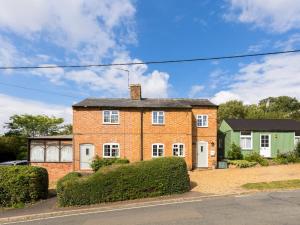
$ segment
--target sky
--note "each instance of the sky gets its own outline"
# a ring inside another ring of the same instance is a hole
[[[11,66],[75,65],[84,64],[96,64],[153,61],[243,54],[300,49],[300,0],[184,0],[153,0],[149,1],[137,0],[28,0],[24,1],[14,0],[0,0],[0,67]],[[130,71],[130,83],[142,83],[142,97],[177,98],[185,97],[196,98],[207,98],[218,104],[234,99],[241,100],[248,104],[256,103],[261,99],[271,96],[288,95],[300,99],[300,53],[268,56],[229,60],[220,60],[173,64],[122,66],[114,67],[70,69],[64,68],[48,69],[0,70],[0,133],[6,131],[3,127],[13,114],[43,114],[51,116],[63,117],[68,124],[72,121],[72,104],[89,97],[129,97],[126,69]]]

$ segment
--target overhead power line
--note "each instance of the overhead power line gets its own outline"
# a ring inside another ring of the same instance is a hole
[[[32,91],[45,93],[59,96],[67,97],[75,99],[78,99],[78,96],[67,95],[62,93],[50,91],[34,88],[23,86],[12,84],[1,82],[0,81],[0,85],[8,86],[10,87],[14,87],[22,89],[24,89]]]
[[[33,66],[4,66],[0,67],[0,70],[9,70],[30,69],[43,69],[64,68],[79,68],[98,67],[102,67],[123,66],[139,65],[160,64],[181,63],[183,63],[201,61],[221,60],[230,59],[243,58],[261,56],[275,55],[291,53],[299,53],[300,49],[296,49],[298,50],[283,51],[269,52],[250,54],[233,55],[225,56],[206,57],[200,58],[181,59],[171,60],[152,61],[138,62],[127,62],[121,63],[101,64],[97,64],[75,65],[55,65]]]

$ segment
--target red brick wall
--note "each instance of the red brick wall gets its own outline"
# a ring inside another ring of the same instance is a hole
[[[99,109],[77,109],[73,111],[73,145],[75,156],[74,158],[75,170],[80,170],[80,148],[80,144],[93,144],[95,147],[95,153],[101,157],[103,156],[102,148],[104,143],[120,143],[120,157],[129,159],[132,162],[139,161],[141,158],[141,140],[140,136],[141,132],[141,112],[136,110],[132,110],[120,111],[119,125],[113,124],[102,124],[102,111]]]
[[[172,147],[173,143],[183,143],[185,147],[185,159],[187,164],[190,170],[192,167],[192,136],[191,111],[186,109],[179,110],[173,109],[168,109],[163,111],[165,116],[165,121],[164,125],[152,125],[152,110],[145,110],[143,114],[143,139],[144,159],[147,160],[152,159],[152,144],[156,143],[160,143],[164,144],[164,156],[173,156]]]
[[[33,166],[38,166],[47,169],[49,178],[49,183],[51,183],[55,182],[62,177],[69,173],[73,171],[73,167],[72,162],[68,163],[63,163],[59,162],[61,163],[29,163]]]
[[[165,147],[165,156],[172,156],[172,144],[177,143],[183,143],[185,146],[185,159],[190,170],[195,160],[196,145],[197,141],[207,141],[209,144],[209,167],[213,167],[216,162],[217,121],[217,108],[196,108],[191,110],[187,109],[169,109],[165,110],[165,125],[152,125],[152,110],[148,110],[144,109],[143,113],[135,109],[124,109],[120,110],[120,123],[117,125],[108,125],[102,123],[102,111],[98,108],[75,108],[73,111],[73,133],[74,163],[74,169],[79,170],[80,159],[79,154],[79,148],[80,144],[94,144],[96,152],[101,158],[103,154],[102,149],[104,143],[108,143],[115,142],[120,144],[120,156],[128,159],[132,162],[141,160],[141,145],[143,145],[143,159],[148,160],[152,158],[152,144],[157,143],[163,143]],[[197,128],[195,117],[198,114],[207,114],[209,117],[209,128]],[[143,139],[141,143],[141,115],[143,118]],[[211,150],[215,150],[215,156],[210,156]],[[214,148],[212,145],[214,142]]]
[[[197,142],[200,141],[204,141],[208,142],[208,166],[211,168],[215,167],[217,162],[217,109],[215,108],[192,108],[193,118],[193,164],[195,167],[196,161],[196,152]],[[197,127],[196,124],[196,116],[201,114],[206,115],[208,115],[208,127]],[[214,152],[214,156],[210,154]]]

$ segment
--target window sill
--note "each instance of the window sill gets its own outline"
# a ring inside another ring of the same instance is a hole
[[[111,159],[116,158],[120,158],[120,156],[103,156],[103,158]]]
[[[101,123],[104,125],[120,125],[120,123]]]
[[[197,126],[197,128],[208,128],[208,126]]]
[[[152,123],[153,126],[165,126],[165,124],[156,124]]]

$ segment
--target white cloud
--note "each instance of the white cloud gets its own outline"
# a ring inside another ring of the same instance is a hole
[[[237,20],[243,23],[249,23],[253,24],[258,27],[262,28],[266,28],[271,31],[280,33],[288,31],[292,29],[300,29],[300,5],[299,0],[228,0],[230,7],[229,13],[225,15],[225,19],[226,18],[233,21]]]
[[[5,123],[9,121],[9,117],[15,114],[34,114],[32,115],[42,114],[50,116],[54,116],[64,118],[66,123],[71,123],[72,111],[71,106],[55,105],[47,103],[20,98],[15,97],[3,94],[0,93],[0,134],[6,130],[2,127],[6,124]]]
[[[287,51],[294,50],[296,46],[299,46],[300,44],[300,34],[294,34],[290,36],[287,40],[281,41],[277,41],[274,46],[278,48],[283,49]]]
[[[242,67],[234,77],[233,81],[226,89],[216,93],[212,100],[218,103],[224,102],[228,100],[237,99],[243,100],[247,103],[255,103],[264,98],[271,96],[277,96],[286,95],[300,98],[300,88],[299,90],[300,82],[300,54],[288,54],[282,55],[265,57],[262,61],[249,64]]]
[[[138,59],[132,59],[127,50],[127,45],[137,42],[134,28],[135,20],[135,8],[131,0],[62,0],[44,1],[29,0],[25,2],[21,2],[17,0],[6,1],[0,0],[0,30],[8,30],[31,43],[38,43],[41,39],[66,53],[61,55],[61,63],[70,64],[96,64],[107,63],[142,62]],[[47,69],[43,69],[28,71],[33,75],[37,75],[48,79],[55,84],[60,84],[70,81],[76,82],[77,86],[99,91],[104,96],[124,97],[128,95],[127,78],[126,72],[107,67],[108,68],[94,68],[82,70]],[[130,79],[131,83],[142,83],[143,95],[147,97],[166,97],[168,94],[169,82],[169,74],[157,70],[149,71],[147,66],[137,66],[123,67],[130,70]],[[34,64],[45,65],[55,65],[52,63],[47,63],[47,58],[53,61],[53,57],[48,54],[40,53],[36,56],[27,56],[27,61],[30,65]],[[22,58],[25,54],[18,53]]]
[[[44,0],[40,1],[32,0],[23,1],[13,0],[8,1],[0,0],[0,28],[11,31],[30,40],[37,40],[42,39],[48,42],[53,43],[75,53],[80,58],[83,60],[99,62],[111,51],[121,46],[125,42],[129,42],[134,40],[134,33],[132,27],[135,10],[130,0],[91,0],[87,1],[83,0],[54,0],[50,1]],[[124,39],[121,38],[122,34],[130,38]]]
[[[20,59],[19,55],[17,50],[10,41],[2,36],[0,36],[0,66],[5,67],[12,66],[16,63],[16,59]]]
[[[200,94],[201,92],[204,88],[204,86],[202,85],[193,85],[190,90],[188,96],[191,98],[193,98]]]
[[[120,97],[128,97],[129,94],[128,89],[128,75],[126,71],[122,71],[114,68],[107,68],[100,70],[88,70],[74,71],[66,72],[64,78],[75,82],[79,85],[84,86],[103,93],[105,97],[109,96]],[[132,66],[123,66],[122,69],[129,70],[130,83],[138,83],[142,85],[142,95],[145,97],[167,97],[168,95],[169,83],[168,85],[169,78],[169,74],[155,70],[152,72],[147,72],[149,66],[145,65],[136,65]],[[128,60],[123,58],[119,58],[114,61],[116,63],[121,61],[134,62],[142,62],[137,59],[131,60],[129,57]]]

